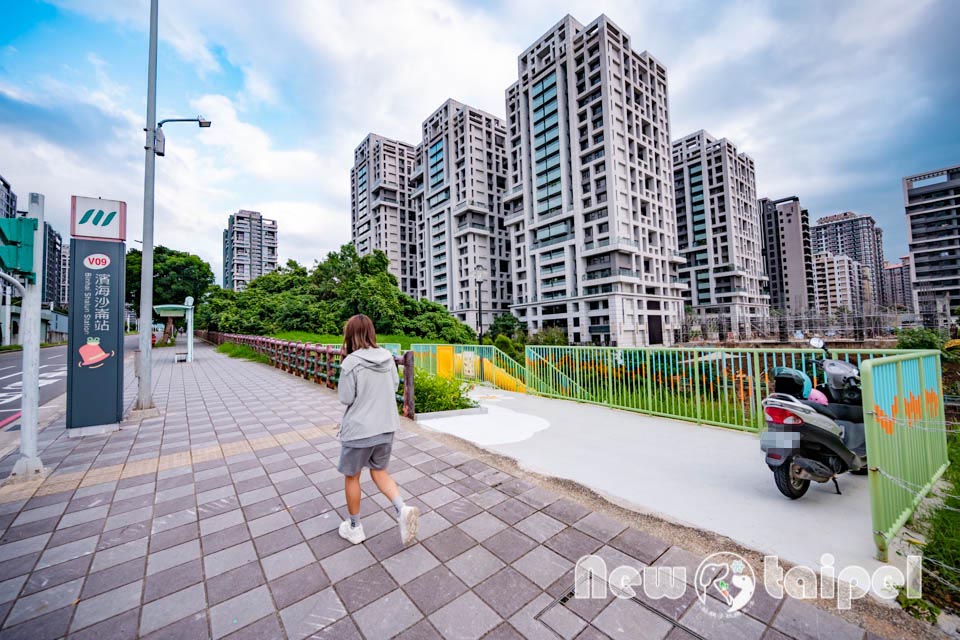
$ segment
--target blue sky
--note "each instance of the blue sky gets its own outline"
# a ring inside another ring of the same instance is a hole
[[[516,78],[516,56],[568,11],[585,24],[602,11],[668,67],[673,137],[702,128],[733,141],[756,160],[760,196],[798,195],[814,218],[850,209],[875,216],[885,230],[887,259],[895,260],[907,250],[900,178],[960,162],[960,78],[955,65],[960,56],[960,8],[954,0],[877,0],[745,2],[612,0],[608,2],[528,0],[524,2],[274,0],[270,2],[221,0],[161,0],[158,106],[159,117],[204,115],[215,122],[210,130],[171,124],[167,130],[167,156],[157,160],[157,241],[197,253],[211,262],[220,281],[222,231],[228,214],[240,208],[257,209],[280,222],[280,256],[309,264],[349,239],[349,173],[354,148],[368,131],[416,142],[423,119],[449,96],[502,116],[504,89]],[[23,198],[31,190],[47,194],[47,218],[65,234],[71,194],[127,200],[131,240],[139,237],[142,203],[148,4],[147,0],[0,0],[0,172]]]

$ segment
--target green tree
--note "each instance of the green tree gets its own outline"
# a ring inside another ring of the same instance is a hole
[[[499,335],[504,335],[511,339],[515,339],[521,336],[523,332],[521,323],[517,317],[510,313],[503,313],[495,317],[487,333],[494,341]]]
[[[188,253],[159,246],[155,248],[154,261],[153,298],[154,304],[182,304],[187,296],[191,296],[198,302],[214,282],[214,274],[209,264],[198,256]],[[126,255],[126,281],[127,301],[132,302],[135,308],[139,308],[141,288],[140,283],[141,275],[142,253],[137,249],[129,249]]]
[[[282,331],[303,331],[319,333],[340,333],[345,322],[353,315],[360,313],[369,315],[380,333],[397,333],[450,343],[472,342],[477,340],[473,330],[457,320],[443,306],[427,301],[418,301],[400,291],[395,277],[389,271],[389,260],[381,251],[360,257],[352,245],[344,245],[339,251],[331,252],[310,271],[292,260],[275,272],[253,279],[243,292],[236,293],[215,289],[206,297],[197,317],[197,327],[236,333],[267,334]]]
[[[546,346],[566,346],[569,344],[566,332],[561,327],[544,327],[538,332],[530,337],[529,343],[532,344]]]

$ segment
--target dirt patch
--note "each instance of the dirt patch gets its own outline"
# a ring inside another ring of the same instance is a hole
[[[524,479],[555,492],[590,509],[700,556],[720,551],[734,552],[744,557],[752,566],[757,577],[763,575],[762,554],[739,544],[727,537],[674,523],[654,515],[641,513],[617,504],[614,500],[576,482],[528,471],[512,458],[489,451],[458,437],[428,429],[410,420],[402,419],[404,427],[452,449],[466,454],[506,473]],[[833,600],[812,600],[808,602],[882,637],[891,640],[941,640],[947,636],[931,625],[922,623],[895,606],[888,606],[868,597],[853,602],[853,608],[847,611],[838,611]],[[785,571],[794,565],[780,560]]]

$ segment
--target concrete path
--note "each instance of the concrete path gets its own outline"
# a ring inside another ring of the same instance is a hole
[[[692,554],[415,432],[408,424],[398,433],[391,468],[409,501],[423,509],[418,543],[402,548],[390,505],[365,481],[362,515],[368,541],[351,547],[335,531],[345,513],[342,480],[334,467],[340,448],[332,433],[342,411],[333,392],[264,365],[229,359],[201,345],[191,365],[158,358],[155,397],[164,414],[104,436],[70,440],[56,424],[41,433],[42,456],[53,472],[43,483],[0,486],[0,637],[7,640],[271,638],[406,639],[626,638],[637,639],[741,638],[757,640],[867,639],[866,631],[814,606],[790,599],[776,600],[759,591],[743,611],[725,619],[719,597],[698,601],[689,587],[679,600],[620,599],[609,596],[592,600],[571,599],[574,561],[594,551],[612,565],[697,567],[699,560]],[[10,455],[0,463],[4,476],[13,463]]]
[[[489,449],[514,458],[526,469],[551,476],[567,478],[600,492],[614,502],[682,524],[723,534],[750,548],[779,556],[790,562],[818,568],[822,553],[832,553],[838,566],[859,565],[871,570],[882,565],[874,559],[867,477],[846,475],[839,479],[842,495],[837,495],[832,485],[814,483],[805,497],[792,502],[780,494],[764,462],[756,435],[579,403],[524,395],[478,387],[472,393],[490,413],[482,415],[434,420],[425,423],[429,427],[463,437]]]

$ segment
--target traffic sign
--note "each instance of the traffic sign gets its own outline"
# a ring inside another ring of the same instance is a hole
[[[28,283],[32,284],[36,283],[36,276],[33,257],[35,237],[38,226],[36,218],[1,218],[0,223],[0,267],[6,271],[22,275]]]

